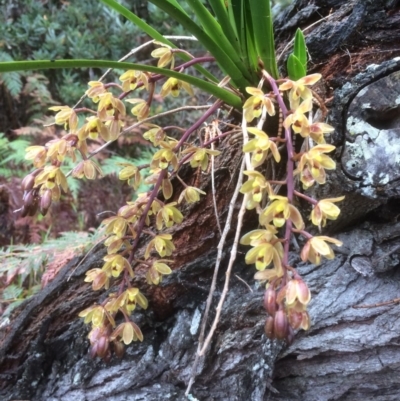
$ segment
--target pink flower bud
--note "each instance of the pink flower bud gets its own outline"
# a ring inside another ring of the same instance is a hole
[[[309,329],[311,324],[308,312],[303,312],[302,315],[302,319],[300,327],[304,330],[308,330]]]
[[[43,194],[40,200],[40,211],[43,216],[45,216],[52,202],[52,191],[49,189],[47,189]]]
[[[38,207],[38,199],[37,194],[35,190],[32,190],[27,193],[26,194],[23,199],[24,204],[22,208],[22,212],[21,216],[24,217],[30,215],[28,216],[33,216],[36,214]]]
[[[24,217],[28,216],[29,212],[29,207],[25,206],[24,204],[21,209],[21,217]]]
[[[97,343],[97,355],[102,358],[104,358],[107,354],[109,346],[109,340],[108,336],[101,336]]]
[[[276,300],[276,291],[271,287],[273,286],[269,286],[266,290],[264,294],[264,307],[270,316],[274,316],[277,309]]]
[[[288,320],[285,312],[282,308],[276,312],[274,320],[274,333],[276,338],[279,339],[285,339],[287,335],[288,324]]]
[[[298,275],[296,278],[289,281],[287,285],[286,296],[286,300],[288,305],[292,305],[298,300],[301,304],[306,305],[310,302],[311,298],[311,294],[309,288]]]
[[[25,191],[29,191],[33,188],[35,180],[35,176],[32,174],[28,174],[23,180],[21,184],[23,190]]]
[[[35,193],[34,189],[24,193],[23,199],[24,205],[28,207],[32,204],[34,203]]]
[[[95,358],[97,354],[98,344],[99,343],[94,343],[90,348],[90,354],[91,358]]]
[[[269,339],[273,339],[274,337],[274,318],[270,316],[269,316],[266,321],[264,328],[264,330],[266,335]]]
[[[125,350],[125,348],[124,344],[120,341],[113,341],[112,344],[113,344],[113,348],[115,353],[118,358],[122,358],[124,354]]]
[[[311,294],[309,289],[305,282],[301,279],[297,280],[297,297],[300,302],[304,305],[306,305],[310,302],[311,298]]]
[[[289,322],[292,328],[297,329],[301,326],[302,320],[303,317],[301,312],[290,311],[289,316]]]

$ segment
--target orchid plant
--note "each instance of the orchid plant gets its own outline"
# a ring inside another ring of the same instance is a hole
[[[136,191],[143,179],[141,170],[150,166],[151,174],[146,181],[154,186],[148,192],[137,194],[136,200],[121,206],[116,215],[104,219],[107,252],[103,266],[87,271],[85,281],[91,284],[94,291],[110,288],[114,282],[119,283],[116,291],[109,294],[101,304],[89,306],[79,314],[92,328],[89,335],[92,354],[109,360],[113,351],[119,356],[123,354],[124,346],[144,338],[141,330],[135,323],[132,315],[137,307],[148,308],[148,301],[140,290],[132,285],[136,266],[146,267],[146,281],[151,285],[159,285],[165,276],[171,274],[176,249],[171,229],[186,218],[180,209],[181,204],[199,202],[206,193],[195,185],[188,185],[179,175],[182,165],[189,164],[195,171],[208,169],[210,164],[221,151],[216,144],[220,139],[239,131],[243,136],[243,156],[246,167],[242,174],[248,179],[239,188],[245,209],[255,210],[259,217],[259,227],[243,235],[239,243],[251,247],[245,257],[245,263],[254,264],[257,271],[255,278],[265,285],[264,306],[267,312],[265,330],[267,336],[292,342],[296,329],[307,329],[311,326],[307,309],[311,296],[309,289],[294,266],[288,265],[292,236],[304,237],[300,258],[318,265],[322,258],[331,259],[335,256],[331,245],[341,246],[340,241],[323,235],[315,236],[306,230],[303,215],[296,205],[295,199],[300,198],[311,204],[310,222],[321,230],[328,220],[335,220],[341,211],[336,204],[344,197],[318,200],[306,194],[309,187],[326,183],[326,170],[335,169],[336,164],[329,154],[336,148],[326,143],[326,135],[332,132],[334,128],[319,120],[322,113],[315,113],[321,105],[311,87],[321,79],[321,74],[307,75],[307,51],[303,33],[297,29],[293,50],[287,58],[288,78],[280,78],[276,60],[270,0],[209,0],[209,9],[199,0],[185,0],[186,4],[196,17],[195,22],[177,0],[149,0],[195,37],[209,55],[196,57],[176,45],[115,0],[101,1],[138,26],[152,38],[156,48],[152,53],[158,67],[121,61],[87,60],[49,60],[0,63],[0,72],[53,68],[104,67],[125,70],[117,83],[105,83],[101,80],[89,82],[86,94],[93,102],[93,108],[56,106],[55,123],[65,126],[69,133],[42,146],[30,146],[25,157],[33,162],[34,170],[23,180],[24,198],[22,214],[34,215],[38,210],[44,215],[68,188],[66,177],[60,168],[67,157],[78,162],[71,173],[74,178],[91,180],[101,176],[101,170],[93,159],[96,154],[133,128],[144,127],[143,137],[152,143],[157,150],[148,166],[120,165],[119,177]],[[183,91],[192,97],[194,93],[194,87],[214,97],[214,102],[203,106],[205,112],[191,127],[181,127],[181,137],[168,135],[169,127],[155,125],[152,106],[155,95],[179,97]],[[223,117],[217,120],[213,115],[227,106],[236,109],[243,117],[235,122],[235,129],[228,129]],[[277,179],[264,175],[263,165],[286,162],[286,175]],[[210,124],[204,141],[196,142],[194,135],[212,116],[214,122]],[[277,132],[266,132],[265,120],[281,116]],[[221,83],[203,64],[215,63],[225,77]],[[95,151],[89,152],[89,143],[94,140],[103,144]],[[129,112],[136,118],[135,125],[127,127],[126,122]],[[294,144],[295,136],[303,139],[302,148],[296,150]],[[147,241],[143,254],[139,256],[139,243],[142,239]],[[184,189],[177,194],[173,180],[178,180]],[[195,67],[200,78],[188,74],[189,67]],[[304,191],[295,186],[299,180]],[[121,316],[122,324],[115,323]]]

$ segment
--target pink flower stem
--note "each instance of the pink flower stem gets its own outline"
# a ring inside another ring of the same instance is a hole
[[[95,114],[97,115],[97,111],[95,111],[91,109],[85,107],[81,107],[83,108],[78,108],[73,110],[77,113],[82,112],[86,112],[90,113]]]
[[[123,91],[122,86],[118,84],[114,83],[106,83],[108,84],[104,84],[104,88],[109,89],[107,88],[114,87],[115,87],[121,90],[122,91]]]
[[[182,136],[180,140],[176,146],[175,145],[174,151],[178,151],[179,149],[194,131],[198,129],[216,110],[220,107],[223,102],[220,100],[218,100],[186,131]]]
[[[292,133],[290,128],[285,128],[285,135],[287,154],[287,175],[286,179],[287,193],[287,197],[291,205],[293,201],[294,189],[294,159],[293,161],[294,154],[292,138]],[[276,99],[282,111],[283,119],[286,119],[288,112],[287,108],[285,104],[276,82],[266,71],[263,71],[263,75],[268,81],[276,97]],[[290,242],[291,237],[292,233],[292,222],[289,218],[286,222],[286,227],[284,241],[284,254],[282,263],[285,268],[288,266],[288,262]],[[283,280],[283,284],[287,283],[286,282],[287,276],[286,273]]]
[[[318,202],[317,200],[304,194],[299,192],[295,190],[294,193],[297,197],[300,197],[304,199],[311,204],[315,206]]]
[[[292,141],[290,128],[285,128],[285,137],[287,141],[286,144],[288,156],[287,167],[287,175],[286,180],[287,192],[287,196],[289,203],[293,203],[294,185],[294,179],[293,174],[294,170],[293,153]],[[288,267],[288,261],[290,242],[291,237],[292,233],[292,222],[289,218],[286,222],[285,240],[284,247],[283,265]]]
[[[154,200],[155,199],[162,184],[163,179],[167,176],[167,169],[163,169],[160,173],[156,183],[150,195],[145,208],[138,223],[136,231],[137,232],[137,236],[133,243],[128,262],[132,263],[144,226],[147,215],[149,211]],[[197,129],[222,105],[222,101],[217,101],[183,134],[180,140],[173,150],[178,151],[182,145],[196,129]]]
[[[314,237],[311,234],[304,230],[300,230],[292,228],[292,232],[295,233],[302,235],[302,236],[308,240]]]
[[[148,213],[150,209],[154,199],[155,199],[162,184],[163,180],[167,174],[167,170],[163,169],[160,173],[156,183],[149,197],[144,210],[142,214],[138,223],[136,233],[137,231],[137,236],[133,244],[128,261],[130,263],[132,263],[141,235],[146,219]]]
[[[172,130],[186,131],[185,130],[185,129],[181,127],[175,126],[165,126],[167,127],[163,127],[163,131]]]
[[[174,68],[175,71],[181,72],[181,70],[185,69],[193,65],[207,62],[211,62],[215,61],[215,57],[199,57],[193,59]],[[149,80],[150,81],[154,82],[159,80],[165,77],[164,75],[160,74],[153,74]]]
[[[187,68],[195,64],[198,64],[208,62],[214,62],[216,58],[212,57],[208,56],[209,57],[200,57],[194,58],[191,60],[176,67],[175,69],[179,71],[182,68]]]

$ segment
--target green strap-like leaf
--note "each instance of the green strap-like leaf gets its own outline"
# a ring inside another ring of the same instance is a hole
[[[164,0],[167,1],[172,5],[177,8],[182,12],[187,15],[186,11],[183,9],[177,0]]]
[[[178,47],[166,38],[156,30],[149,25],[129,10],[114,0],[100,0],[104,3],[126,18],[141,29],[142,31],[146,33],[152,38],[162,43],[164,43],[174,48]],[[214,82],[218,82],[217,78],[204,68],[201,66],[194,66],[198,71],[207,78]],[[178,56],[182,58],[185,61],[189,61],[190,57],[183,53],[178,53]]]
[[[239,41],[239,46],[241,45],[239,31],[239,22],[241,21],[238,21],[237,16],[234,11],[233,2],[236,0],[226,0],[227,2],[227,11],[230,22],[231,25]],[[221,0],[223,1],[225,0]]]
[[[264,65],[264,67],[269,74],[276,79],[278,78],[278,70],[276,61],[272,14],[269,0],[247,0],[251,9],[251,14],[254,37],[255,47],[260,58]]]
[[[227,38],[238,54],[241,54],[241,49],[239,45],[239,40],[236,31],[235,25],[233,25],[228,13],[224,0],[208,0],[220,25]]]
[[[243,3],[243,9],[244,27],[246,46],[247,56],[249,68],[252,72],[256,80],[260,80],[257,77],[257,71],[259,70],[258,61],[258,53],[256,48],[255,39],[254,29],[250,7],[250,6],[245,0]]]
[[[225,35],[225,31],[222,30],[221,27],[216,20],[202,3],[200,0],[186,0],[186,1],[196,15],[205,31],[210,37],[219,47],[219,52],[223,51],[233,62],[239,69],[243,75],[247,80],[251,80],[251,75],[241,59],[237,51]],[[215,58],[217,56],[213,54]]]
[[[232,55],[228,55],[203,29],[193,22],[193,20],[183,13],[177,8],[172,6],[171,3],[165,0],[148,0],[164,11],[175,21],[195,36],[204,47],[213,55],[225,74],[229,76],[232,82],[236,85],[243,91],[245,87],[249,85],[250,82],[244,76],[242,72],[231,58]]]
[[[298,28],[296,32],[294,44],[294,49],[293,53],[297,58],[302,65],[305,71],[305,75],[306,75],[307,69],[307,50],[304,35],[302,31]]]
[[[234,31],[237,38],[240,49],[240,57],[243,64],[247,70],[248,70],[252,77],[251,81],[253,86],[255,85],[258,79],[254,75],[252,72],[255,69],[251,67],[249,56],[249,52],[247,40],[247,30],[245,18],[244,14],[244,5],[243,0],[227,0],[227,11],[229,19]]]
[[[71,68],[114,68],[128,70],[134,70],[145,71],[170,77],[173,77],[197,87],[214,96],[235,108],[239,109],[243,106],[240,97],[225,89],[221,88],[214,84],[195,77],[180,73],[170,70],[146,65],[124,62],[119,62],[103,60],[86,60],[50,60],[30,61],[4,62],[0,63],[0,73],[5,72],[31,70],[48,69]]]
[[[288,74],[290,79],[294,81],[296,81],[306,75],[306,71],[299,59],[293,54],[293,53],[289,55],[287,63]]]

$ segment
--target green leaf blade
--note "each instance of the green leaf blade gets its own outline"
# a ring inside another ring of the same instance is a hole
[[[279,75],[277,66],[275,48],[273,26],[273,20],[271,8],[269,0],[248,0],[251,12],[251,21],[253,28],[254,41],[256,50],[260,59],[264,65],[265,70],[274,78],[277,79]]]
[[[288,74],[290,79],[294,81],[298,80],[306,75],[306,71],[303,65],[297,57],[296,57],[293,53],[289,55],[287,63]]]
[[[177,47],[176,45],[167,39],[155,29],[153,28],[129,10],[114,0],[100,0],[105,4],[123,16],[137,26],[146,33],[152,38],[173,48]],[[196,69],[207,78],[214,82],[217,82],[217,79],[210,73],[206,69],[201,66],[195,66]],[[183,53],[178,53],[179,57],[180,57],[185,61],[189,61],[190,57]],[[179,5],[174,5],[178,10],[184,14],[184,12]]]
[[[242,108],[242,103],[240,97],[225,89],[220,87],[213,83],[188,75],[167,69],[151,66],[125,62],[119,62],[104,60],[89,60],[81,59],[79,60],[50,60],[28,61],[6,62],[0,63],[0,73],[5,72],[22,71],[44,69],[77,68],[117,68],[125,70],[133,70],[144,71],[178,79],[188,83],[199,88],[223,101],[229,105],[238,109]]]
[[[12,97],[18,97],[22,90],[23,86],[21,75],[16,72],[9,72],[11,73],[6,73],[1,75],[0,78],[0,83],[4,83],[4,84],[6,88],[9,92]]]
[[[296,32],[294,44],[294,49],[293,53],[297,58],[302,65],[304,69],[306,75],[307,69],[307,49],[303,32],[298,28]]]
[[[237,53],[241,53],[241,51],[235,27],[230,19],[228,12],[223,0],[209,0],[210,4],[212,8],[222,30],[225,34],[230,44],[233,46]]]
[[[192,19],[175,7],[173,7],[169,1],[161,0],[148,0],[152,3],[168,14],[170,18],[182,25],[186,29],[211,53],[224,72],[231,77],[231,81],[242,90],[249,85],[249,76],[245,75],[249,73],[243,68],[243,64],[234,50],[227,50],[226,43],[226,39],[222,33],[220,26],[214,34],[214,37],[220,37],[222,41],[222,45],[218,43],[204,30],[201,27],[194,23]],[[209,14],[208,17],[205,13],[202,17],[204,17],[203,23],[207,24],[209,23],[213,25],[216,21],[211,22]],[[194,2],[189,4],[193,6],[196,11],[200,9],[204,11],[198,4],[198,0],[190,0]],[[207,30],[211,29],[211,25],[207,26]]]

